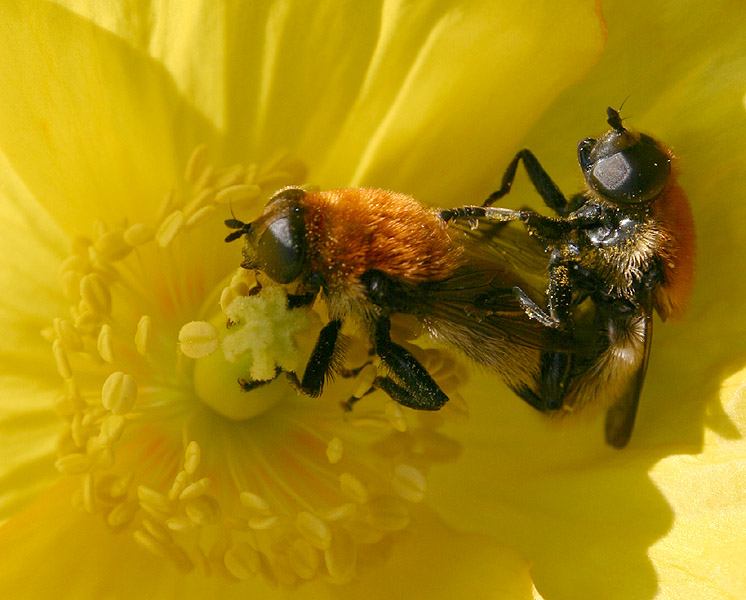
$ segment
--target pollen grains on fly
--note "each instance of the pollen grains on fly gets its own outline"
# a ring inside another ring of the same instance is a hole
[[[425,498],[430,465],[455,457],[454,442],[437,430],[444,420],[464,416],[465,406],[458,393],[465,374],[448,355],[409,343],[413,336],[395,323],[392,332],[443,385],[452,401],[437,415],[417,414],[370,390],[377,371],[365,341],[354,331],[345,331],[352,374],[338,377],[320,399],[299,396],[280,371],[301,371],[325,316],[310,309],[288,309],[285,294],[279,287],[261,287],[254,276],[233,263],[194,269],[195,252],[211,256],[207,243],[223,244],[219,226],[230,211],[258,212],[270,192],[303,179],[303,167],[285,153],[262,165],[217,168],[208,163],[206,147],[196,148],[188,162],[184,180],[166,191],[154,221],[111,226],[97,221],[90,236],[77,236],[59,270],[59,283],[69,303],[69,312],[56,318],[43,333],[50,342],[62,386],[55,407],[61,419],[56,468],[79,483],[73,502],[81,511],[102,519],[115,532],[126,532],[134,544],[180,569],[241,582],[258,576],[285,587],[320,577],[339,584],[350,580],[378,551],[379,543],[409,525],[415,505]],[[350,413],[341,409],[344,401],[365,396]],[[243,378],[257,385],[246,392],[238,382]]]

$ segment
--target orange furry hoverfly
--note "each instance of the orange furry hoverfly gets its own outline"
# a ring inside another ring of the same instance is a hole
[[[695,237],[693,216],[687,198],[676,180],[675,159],[670,149],[648,135],[624,128],[618,110],[607,108],[609,131],[598,139],[586,138],[578,144],[578,159],[585,178],[585,190],[566,199],[529,149],[518,152],[506,171],[500,189],[489,196],[482,206],[442,211],[445,220],[521,221],[531,237],[539,241],[549,256],[546,305],[533,301],[530,291],[517,288],[513,291],[529,317],[549,329],[565,332],[593,349],[589,352],[567,352],[547,347],[540,358],[540,376],[534,385],[515,391],[534,407],[545,412],[598,400],[608,406],[605,429],[607,443],[622,448],[629,441],[645,376],[652,339],[653,309],[664,319],[681,315],[691,293],[694,273]],[[490,206],[509,192],[520,160],[538,193],[557,216],[547,217],[530,210],[514,211]]]
[[[324,384],[340,363],[344,344],[339,342],[343,321],[352,320],[363,328],[387,372],[375,378],[374,385],[404,406],[422,410],[438,410],[449,400],[428,372],[408,350],[390,339],[391,318],[395,313],[413,315],[436,341],[458,350],[475,361],[497,372],[513,389],[523,389],[539,376],[539,356],[546,347],[570,352],[572,342],[564,333],[548,328],[527,315],[513,289],[519,287],[541,296],[540,288],[525,275],[531,263],[529,255],[512,258],[510,252],[526,232],[512,231],[497,236],[488,222],[479,231],[446,222],[438,209],[426,207],[404,194],[374,188],[350,188],[312,192],[293,187],[278,191],[268,202],[259,218],[249,223],[230,218],[225,224],[234,230],[225,241],[245,237],[242,267],[260,271],[275,282],[290,287],[289,307],[310,306],[321,293],[327,305],[330,320],[322,329],[302,376],[286,373],[298,390],[313,397],[321,394]],[[546,269],[542,248],[537,243],[533,260],[537,274]],[[243,383],[244,389],[253,389],[262,382]],[[493,229],[503,229],[505,224],[497,223]]]

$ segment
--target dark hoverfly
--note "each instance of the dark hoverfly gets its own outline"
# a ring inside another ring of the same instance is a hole
[[[321,293],[327,305],[330,321],[322,328],[301,379],[294,373],[286,373],[292,384],[305,394],[317,397],[340,363],[342,322],[351,319],[363,328],[386,371],[372,383],[402,405],[421,410],[438,410],[449,400],[420,362],[405,348],[390,338],[391,318],[395,313],[413,315],[435,339],[500,374],[513,389],[529,389],[540,375],[540,359],[549,347],[559,352],[574,351],[572,341],[563,331],[548,327],[527,314],[513,289],[518,288],[541,299],[546,281],[546,260],[538,243],[532,253],[513,252],[521,240],[534,244],[522,230],[508,230],[503,223],[485,223],[477,230],[446,223],[439,209],[425,207],[409,196],[379,189],[351,188],[313,192],[291,187],[276,192],[257,219],[247,224],[234,218],[226,221],[227,226],[236,230],[226,237],[226,242],[245,237],[242,268],[257,270],[290,290],[290,307],[310,306]],[[241,381],[247,391],[263,383]]]
[[[693,284],[695,241],[693,216],[685,194],[676,181],[672,151],[650,136],[624,128],[618,111],[610,108],[606,110],[611,130],[598,139],[588,138],[578,144],[578,159],[586,181],[585,190],[566,199],[529,150],[521,150],[507,167],[500,189],[489,196],[482,206],[441,211],[444,220],[522,221],[531,237],[539,241],[549,255],[549,280],[545,304],[532,300],[532,291],[517,287],[513,292],[530,319],[548,329],[566,332],[583,348],[572,352],[546,346],[540,357],[540,376],[526,388],[514,388],[518,395],[542,412],[600,400],[608,406],[605,429],[607,442],[614,447],[624,447],[630,438],[647,366],[652,338],[652,314],[654,308],[662,319],[682,314]],[[559,216],[548,218],[530,210],[514,211],[490,206],[509,192],[520,160],[544,203]]]

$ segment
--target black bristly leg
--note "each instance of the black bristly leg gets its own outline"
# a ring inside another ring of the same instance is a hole
[[[317,295],[317,292],[312,292],[297,294],[291,294],[287,296],[287,305],[288,309],[290,309],[313,305]]]
[[[498,207],[465,206],[449,209],[443,209],[440,213],[441,218],[447,222],[464,219],[471,221],[476,221],[481,218],[497,222],[525,221],[531,211],[519,211]]]
[[[561,216],[565,216],[568,211],[568,203],[561,191],[541,165],[533,153],[527,149],[519,151],[508,166],[503,176],[500,189],[492,193],[483,203],[482,207],[488,207],[510,192],[516,174],[518,163],[522,160],[526,171],[533,185],[548,207]]]
[[[289,294],[287,297],[287,305],[289,309],[304,307],[309,307],[313,305],[320,290],[320,284],[315,278],[307,277],[299,287],[294,294]]]
[[[422,410],[423,405],[412,403],[413,396],[411,392],[397,383],[392,378],[380,376],[375,378],[371,391],[377,389],[381,389],[391,398],[400,404],[416,409]],[[438,410],[441,406],[436,406],[433,410]],[[424,408],[426,410],[430,409]]]
[[[548,327],[555,328],[572,329],[572,317],[571,312],[572,304],[573,284],[570,278],[570,268],[558,253],[554,253],[549,265],[548,308],[548,314],[538,306],[519,288],[515,288],[514,292],[527,315]],[[572,365],[571,354],[550,350],[541,353],[540,366],[541,377],[539,385],[541,399],[547,410],[556,410],[562,406]]]
[[[550,278],[548,292],[548,314],[537,305],[519,287],[513,290],[521,305],[528,316],[551,328],[571,328],[572,322],[571,313],[572,291],[572,284],[569,278],[569,268],[565,263],[550,264]],[[540,360],[540,377],[539,386],[540,396],[538,400],[542,405],[542,410],[555,410],[560,408],[563,404],[572,364],[571,354],[550,350],[542,352]]]
[[[463,206],[455,208],[441,210],[440,216],[446,223],[456,220],[464,219],[470,222],[478,222],[481,218],[489,221],[505,223],[515,221],[519,221],[523,223],[530,234],[535,236],[539,241],[547,247],[564,238],[573,228],[577,226],[575,222],[562,218],[548,217],[531,210],[515,210],[498,207]]]
[[[375,324],[374,341],[377,354],[400,383],[396,383],[388,377],[380,377],[376,379],[375,385],[385,391],[396,401],[405,406],[419,410],[439,410],[449,399],[417,359],[403,347],[391,341],[390,336],[390,320],[386,317],[382,317]]]
[[[530,150],[522,149],[511,161],[502,178],[501,187],[487,198],[481,207],[465,207],[443,211],[441,215],[447,222],[454,219],[468,219],[472,227],[478,226],[478,218],[503,222],[512,221],[523,221],[527,231],[542,243],[548,249],[561,242],[576,225],[565,219],[570,211],[575,210],[584,199],[573,197],[570,204]],[[550,259],[548,270],[547,308],[540,307],[519,287],[514,288],[513,292],[529,318],[533,319],[552,329],[572,329],[571,313],[573,289],[569,264],[555,250]],[[555,410],[562,407],[572,366],[572,358],[570,354],[547,349],[540,354],[540,379],[538,383],[538,395],[530,390],[518,391],[528,402],[541,410]],[[520,160],[524,167],[534,187],[546,205],[561,218],[546,217],[530,210],[515,211],[491,206],[510,192]]]
[[[323,327],[307,364],[302,380],[299,385],[300,391],[313,397],[320,396],[325,382],[329,375],[335,361],[335,353],[337,345],[337,341],[342,324],[342,320],[334,319]],[[297,384],[297,377],[288,373],[291,383]]]
[[[239,385],[244,392],[249,392],[253,390],[261,387],[274,381],[281,372],[280,368],[276,366],[275,372],[275,376],[268,380],[248,380],[244,378],[239,378],[238,381]]]
[[[574,284],[571,278],[571,269],[568,263],[559,252],[555,251],[552,255],[548,269],[549,275],[549,282],[547,292],[548,313],[540,307],[522,290],[518,286],[512,290],[525,312],[531,318],[538,321],[547,327],[556,329],[565,327],[570,323]]]
[[[297,392],[313,396],[320,395],[326,377],[334,361],[335,343],[340,326],[332,325],[333,321],[325,327],[321,332],[312,356],[309,361],[302,383],[294,372],[284,371],[287,379]],[[312,286],[305,291],[287,296],[287,309],[312,306],[319,291]],[[239,378],[238,382],[243,391],[249,392],[265,385],[277,378],[283,371],[280,367],[276,367],[275,375],[271,380],[256,381]],[[249,292],[249,296],[255,296],[262,291],[262,283],[257,283]],[[235,220],[229,220],[225,223],[230,227],[240,226],[242,222]],[[324,360],[328,360],[325,370],[320,377],[316,374],[316,370],[322,369]],[[321,355],[325,352],[331,352],[331,356],[326,359]],[[315,365],[309,375],[309,366]],[[333,335],[333,340],[328,339]]]
[[[541,379],[539,386],[541,395],[549,410],[559,409],[563,404],[572,365],[572,355],[565,353],[549,350],[542,353],[540,365]],[[573,325],[571,316],[573,285],[570,279],[570,271],[568,265],[561,261],[555,262],[551,260],[549,269],[550,277],[548,291],[548,303],[549,313],[554,322],[560,327],[571,330]]]

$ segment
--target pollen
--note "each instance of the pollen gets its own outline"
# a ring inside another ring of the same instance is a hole
[[[184,180],[163,191],[155,220],[143,222],[133,216],[117,224],[96,223],[92,232],[74,239],[57,277],[70,309],[44,329],[60,378],[60,391],[54,407],[61,420],[56,469],[79,484],[71,501],[92,519],[98,519],[124,542],[159,560],[201,577],[220,577],[238,584],[258,578],[286,588],[316,579],[341,585],[386,558],[398,532],[408,527],[420,503],[426,502],[429,467],[458,455],[457,444],[438,429],[467,412],[458,392],[464,371],[448,356],[401,341],[442,385],[452,401],[438,414],[425,415],[402,407],[372,387],[381,367],[370,360],[370,342],[355,329],[345,330],[345,366],[319,399],[298,395],[292,377],[301,377],[326,316],[308,307],[288,309],[286,292],[241,268],[239,247],[223,245],[223,222],[231,213],[255,215],[277,188],[302,182],[306,170],[286,152],[258,165],[211,166],[207,147],[200,146],[188,160]]]

